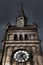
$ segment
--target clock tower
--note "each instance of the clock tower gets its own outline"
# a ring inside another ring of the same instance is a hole
[[[6,31],[5,36],[3,42],[3,49],[2,58],[1,62],[2,60],[2,65],[42,65],[42,55],[41,46],[41,42],[39,38],[38,29],[38,25],[36,23],[30,24],[32,25],[27,25],[27,18],[26,18],[24,13],[23,6],[21,6],[20,14],[19,15],[16,19],[16,25],[12,25],[8,23],[6,26]]]

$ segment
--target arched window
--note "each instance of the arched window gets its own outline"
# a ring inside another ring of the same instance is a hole
[[[14,40],[17,40],[17,35],[15,34],[14,36]]]
[[[19,37],[19,40],[23,40],[23,36],[21,34]]]
[[[29,35],[25,34],[25,40],[28,40],[28,36]]]

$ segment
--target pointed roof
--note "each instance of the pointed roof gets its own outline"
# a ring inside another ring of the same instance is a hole
[[[16,23],[19,17],[24,17],[24,22],[25,20],[24,26],[26,26],[28,21],[27,17],[25,15],[23,8],[23,4],[21,4],[21,9],[19,11],[18,15],[16,19]]]
[[[23,9],[23,4],[21,4],[21,9],[19,11],[18,15],[16,19],[16,21],[18,17],[22,16],[26,19],[28,18],[26,17]]]
[[[23,8],[23,4],[21,4],[21,8],[19,12],[19,16],[25,16]]]

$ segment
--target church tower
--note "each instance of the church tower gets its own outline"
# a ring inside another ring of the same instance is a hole
[[[36,23],[30,24],[32,25],[27,25],[28,20],[27,19],[27,18],[24,13],[23,6],[21,6],[21,11],[20,9],[19,15],[16,19],[16,25],[12,25],[8,23],[6,26],[6,31],[5,36],[3,42],[3,47],[2,60],[2,65],[42,65],[42,57],[41,46],[41,42],[39,38],[38,29],[38,25]]]

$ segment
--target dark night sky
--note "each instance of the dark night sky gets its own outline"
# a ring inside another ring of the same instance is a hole
[[[16,22],[16,18],[18,15],[19,9],[20,11],[21,3],[23,3],[24,10],[26,17],[27,15],[28,20],[28,24],[33,23],[31,22],[36,22],[39,26],[39,31],[38,29],[40,40],[41,38],[41,45],[43,50],[43,0],[0,0],[0,48],[2,43],[3,42],[1,42],[4,37],[5,30],[5,26],[9,21],[11,24],[15,24]]]

